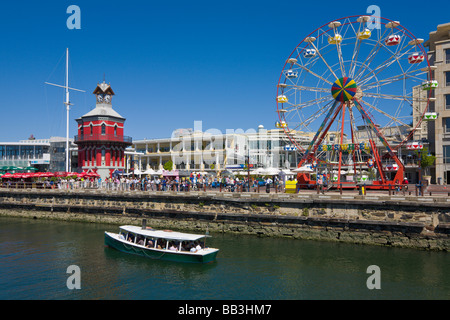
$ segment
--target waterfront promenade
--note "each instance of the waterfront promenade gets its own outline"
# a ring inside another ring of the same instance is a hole
[[[140,189],[139,184],[113,188],[101,185],[81,186],[66,184],[47,188],[43,187],[15,188],[11,186],[0,189],[0,216],[17,216],[31,218],[110,223],[119,224],[140,224],[143,218],[148,219],[153,227],[168,229],[195,230],[228,233],[237,233],[261,236],[287,237],[298,239],[322,240],[449,251],[450,247],[450,197],[445,186],[431,186],[425,189],[422,195],[417,195],[413,185],[400,191],[390,190],[367,190],[361,194],[361,190],[332,189],[330,190],[300,189],[298,193],[285,193],[281,190],[266,192],[266,187],[252,188],[250,193],[237,189],[233,193],[224,188],[206,187],[184,191],[169,190],[161,191]]]
[[[412,184],[387,187],[383,190],[370,189],[370,185],[358,186],[354,189],[350,188],[341,188],[340,185],[332,184],[327,188],[320,188],[316,185],[306,185],[294,191],[286,191],[283,184],[276,185],[273,183],[268,186],[257,182],[250,185],[250,191],[247,183],[226,183],[222,184],[217,181],[208,181],[202,180],[197,183],[186,183],[183,181],[176,184],[172,179],[166,183],[162,181],[155,183],[156,180],[132,179],[111,180],[103,181],[100,179],[63,179],[54,181],[48,179],[33,182],[25,181],[3,181],[0,187],[8,189],[37,189],[52,190],[56,189],[61,190],[101,190],[123,192],[175,192],[179,193],[202,192],[242,194],[303,194],[334,195],[338,194],[343,195],[359,195],[368,196],[372,195],[383,196],[416,196],[450,197],[450,186],[444,185],[434,185],[424,186]]]

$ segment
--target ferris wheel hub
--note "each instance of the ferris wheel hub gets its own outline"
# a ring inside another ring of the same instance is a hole
[[[338,101],[343,102],[349,101],[352,100],[357,92],[357,87],[356,82],[352,79],[348,77],[344,77],[337,79],[332,86],[331,91],[332,96]]]

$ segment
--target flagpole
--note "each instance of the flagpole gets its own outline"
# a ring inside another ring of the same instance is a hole
[[[66,103],[65,101],[66,107],[66,172],[70,172],[69,159],[69,109],[70,111],[69,102],[69,85],[68,70],[69,50],[70,49],[66,48],[66,89]]]
[[[69,94],[69,89],[81,92],[86,92],[83,90],[75,89],[69,87],[69,66],[68,68],[69,62],[69,50],[70,49],[66,48],[66,64],[65,81],[65,85],[63,86],[51,83],[45,82],[47,84],[55,86],[64,88],[65,90],[65,100],[64,104],[66,105],[66,155],[65,166],[66,172],[70,172],[69,159],[70,159],[69,154],[70,154],[69,145],[69,117],[70,105],[73,105],[70,103]]]

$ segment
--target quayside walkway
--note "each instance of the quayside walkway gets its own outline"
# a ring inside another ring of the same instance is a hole
[[[211,193],[229,194],[246,197],[255,197],[260,194],[274,194],[297,195],[301,197],[303,195],[326,195],[331,197],[336,195],[345,196],[362,196],[367,197],[374,196],[378,196],[439,197],[450,197],[450,186],[444,185],[433,185],[425,186],[413,184],[393,186],[388,186],[383,190],[371,189],[370,186],[360,185],[353,189],[343,188],[339,185],[331,185],[326,188],[322,186],[314,185],[304,185],[294,190],[287,190],[281,185],[266,185],[254,184],[248,187],[248,185],[238,184],[201,183],[186,185],[177,184],[165,185],[146,184],[141,181],[137,181],[129,180],[125,182],[99,182],[96,180],[76,181],[64,180],[56,182],[47,180],[38,182],[8,181],[0,184],[0,189],[28,189],[51,190],[89,190],[108,191],[120,193],[123,192],[142,192],[150,194],[154,194],[154,192],[180,195],[201,192],[206,194]]]

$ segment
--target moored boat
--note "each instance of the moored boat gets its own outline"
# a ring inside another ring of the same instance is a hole
[[[140,255],[154,259],[182,262],[203,263],[213,262],[215,259],[219,250],[215,248],[210,248],[206,246],[206,238],[209,235],[201,235],[177,232],[169,230],[157,230],[144,226],[141,227],[128,225],[124,225],[119,227],[119,233],[105,232],[105,245],[106,245],[122,252]]]

